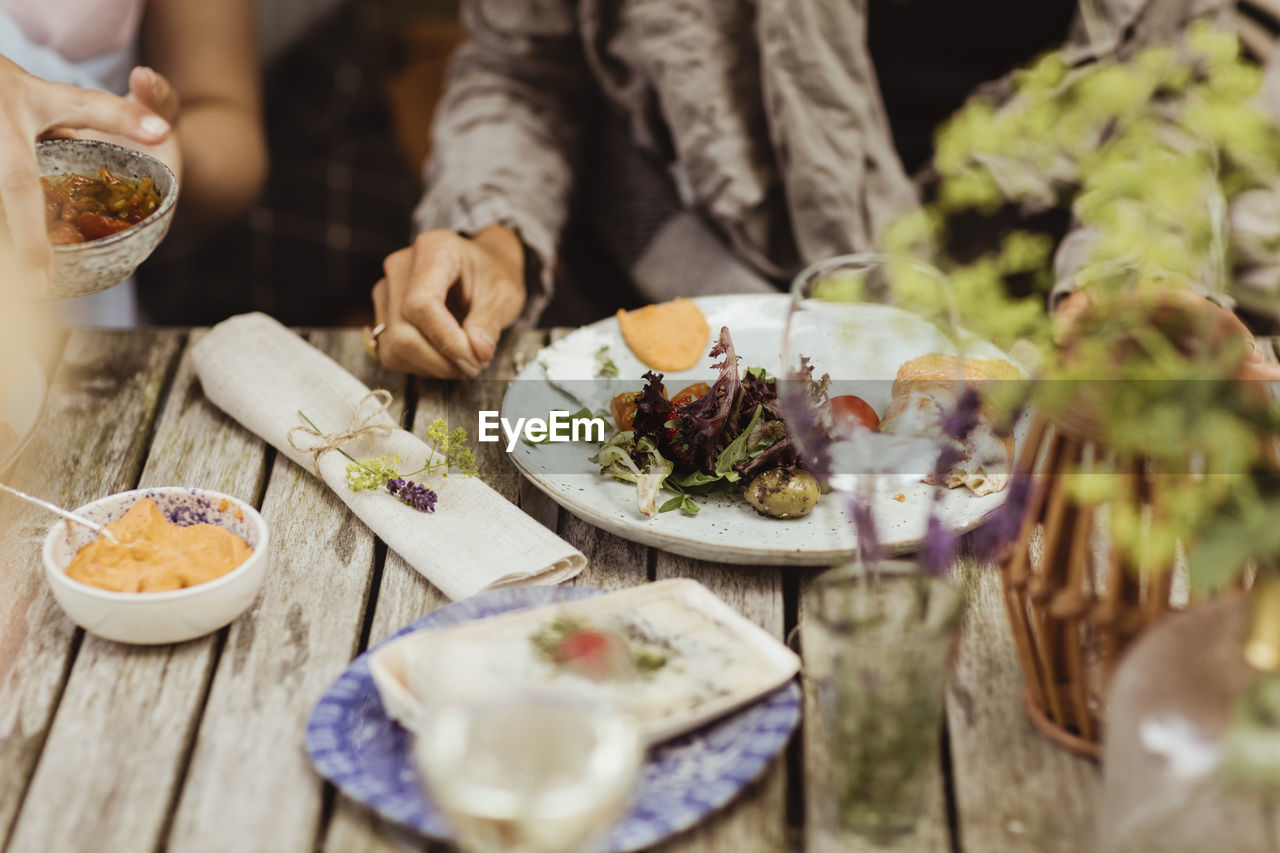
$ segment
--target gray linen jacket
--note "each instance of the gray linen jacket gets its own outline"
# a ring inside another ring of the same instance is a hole
[[[525,318],[536,318],[549,294],[557,247],[574,191],[584,183],[600,201],[596,214],[614,233],[643,232],[613,242],[643,295],[659,300],[679,293],[773,289],[805,264],[839,253],[872,249],[882,228],[918,202],[915,188],[895,152],[866,42],[866,0],[464,0],[463,14],[470,36],[455,56],[434,127],[434,150],[426,169],[427,190],[415,214],[416,227],[473,231],[498,222],[512,227],[542,262],[541,289],[531,293]],[[1083,0],[1066,45],[1070,60],[1085,63],[1100,52],[1132,50],[1170,38],[1192,17],[1225,14],[1230,0]],[[616,129],[610,167],[583,175],[583,134],[603,126]],[[645,191],[645,181],[626,178],[632,167],[670,177],[667,191]],[[591,111],[602,97],[608,118]]]

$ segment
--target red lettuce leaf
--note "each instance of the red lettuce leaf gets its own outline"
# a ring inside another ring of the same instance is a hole
[[[661,446],[664,435],[664,425],[671,418],[672,407],[666,396],[663,384],[663,374],[657,374],[648,370],[644,375],[646,385],[636,403],[636,410],[633,420],[632,428],[636,437],[650,436]]]
[[[719,437],[734,410],[742,389],[738,368],[739,359],[735,352],[727,327],[722,327],[717,343],[709,352],[712,357],[723,355],[723,361],[712,366],[720,371],[720,375],[707,394],[678,408],[677,412],[682,419],[689,419],[695,430],[710,441]]]

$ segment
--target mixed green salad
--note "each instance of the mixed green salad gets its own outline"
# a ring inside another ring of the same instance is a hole
[[[696,383],[669,397],[661,373],[646,372],[644,389],[615,396],[610,408],[617,431],[591,460],[601,465],[602,473],[636,485],[638,510],[647,517],[677,509],[692,516],[700,510],[695,498],[713,492],[742,491],[749,503],[764,514],[782,518],[806,515],[818,499],[817,481],[800,467],[797,451],[781,411],[775,379],[758,367],[741,371],[727,327],[722,329],[709,355],[724,358],[713,367],[720,372],[713,384]],[[810,383],[815,406],[825,397],[825,382]],[[663,491],[674,495],[660,504],[658,500]]]

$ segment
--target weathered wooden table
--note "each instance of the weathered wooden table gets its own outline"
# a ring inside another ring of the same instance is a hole
[[[273,562],[259,599],[245,615],[215,635],[176,646],[130,648],[80,632],[59,610],[41,576],[39,544],[52,519],[10,498],[0,500],[0,841],[10,851],[374,851],[419,849],[424,843],[338,794],[313,771],[303,749],[304,724],[316,699],[357,653],[444,602],[439,592],[386,548],[310,473],[286,460],[204,400],[187,354],[199,330],[113,332],[76,330],[48,358],[52,385],[37,436],[6,479],[17,488],[71,506],[136,486],[197,485],[231,493],[260,507],[273,532]],[[1022,713],[1021,682],[993,570],[965,563],[978,591],[962,637],[930,812],[918,835],[897,849],[916,851],[1076,851],[1090,849],[1099,771],[1039,737]],[[483,478],[583,550],[591,562],[578,584],[614,589],[678,575],[697,579],[781,639],[803,616],[797,603],[815,571],[723,565],[687,559],[613,537],[561,511],[520,477],[497,444],[479,445]],[[801,733],[786,754],[727,809],[663,846],[662,850],[755,851],[832,849],[806,832],[806,806],[823,783],[826,753]],[[371,385],[396,390],[417,432],[438,414],[473,429],[476,410],[498,408],[504,380],[556,332],[533,331],[508,337],[485,382],[418,382],[381,370],[366,356],[356,330],[316,330],[308,338]]]

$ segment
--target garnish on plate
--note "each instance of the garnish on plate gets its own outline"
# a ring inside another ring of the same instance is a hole
[[[653,673],[665,666],[672,650],[654,644],[637,631],[624,626],[620,628],[594,626],[569,616],[561,615],[542,627],[529,638],[540,658],[561,668],[595,681],[626,679]]]
[[[597,376],[603,378],[617,378],[619,375],[619,370],[616,364],[612,359],[610,355],[610,347],[606,344],[597,351],[596,356],[599,366]]]

